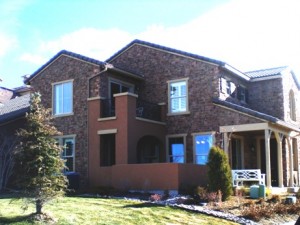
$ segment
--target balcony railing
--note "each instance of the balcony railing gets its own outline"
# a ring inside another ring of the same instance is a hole
[[[152,103],[139,99],[137,99],[136,106],[136,117],[138,117],[151,120],[160,121],[161,121],[161,107],[157,104]],[[115,112],[115,101],[111,99],[102,99],[101,102],[101,112],[100,118],[113,117],[116,115]]]
[[[100,117],[102,118],[109,117],[114,117],[115,115],[115,101],[111,99],[102,99],[101,102],[101,113]]]
[[[157,104],[152,103],[139,99],[137,99],[136,116],[139,117],[151,120],[160,121],[161,121],[161,107]]]

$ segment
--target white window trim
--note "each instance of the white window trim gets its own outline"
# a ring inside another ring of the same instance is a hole
[[[75,162],[76,156],[75,158],[76,154],[76,135],[74,134],[70,135],[68,135],[58,136],[52,137],[57,140],[58,140],[58,144],[61,146],[63,146],[63,139],[72,138],[74,141],[74,145],[73,160],[73,168],[74,168],[72,172],[76,172]],[[61,155],[61,158],[63,158],[63,155]]]
[[[131,93],[135,93],[134,92],[135,87],[134,84],[127,82],[117,79],[109,77],[108,80],[108,95],[109,97],[107,98],[110,98],[111,90],[111,83],[119,84],[121,85],[129,88],[129,92]]]
[[[169,138],[177,138],[181,137],[183,138],[184,148],[184,162],[182,163],[186,163],[186,140],[187,134],[185,133],[183,134],[167,135],[166,138],[166,150],[167,148],[166,154],[167,162],[172,163],[174,162],[170,162],[169,147]]]
[[[188,82],[189,78],[183,78],[179,79],[171,80],[167,81],[168,87],[168,114],[166,115],[170,116],[175,115],[179,115],[190,114],[189,107],[189,93]],[[170,87],[172,83],[176,83],[178,82],[186,82],[186,110],[181,112],[172,112],[171,109],[171,98],[170,94],[171,92]]]
[[[198,165],[196,161],[196,142],[195,137],[199,135],[210,135],[214,136],[211,138],[213,139],[212,142],[212,146],[216,145],[215,144],[215,136],[216,132],[198,132],[196,133],[192,133],[193,139],[193,160],[194,164],[197,164]]]
[[[66,80],[52,83],[51,86],[52,84],[52,116],[54,117],[58,117],[69,116],[74,115],[74,79],[68,79],[70,80]],[[54,97],[55,85],[64,84],[62,83],[67,83],[70,82],[72,83],[72,112],[68,113],[54,114],[54,104],[55,102]]]

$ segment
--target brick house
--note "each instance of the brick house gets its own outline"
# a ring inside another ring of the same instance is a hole
[[[299,84],[292,71],[287,67],[282,67],[243,73],[224,62],[138,40],[135,40],[104,62],[63,50],[56,55],[28,78],[25,82],[35,90],[41,92],[44,106],[52,108],[57,128],[63,132],[63,136],[57,138],[60,144],[67,146],[63,154],[70,171],[79,172],[81,179],[81,185],[114,187],[118,189],[145,190],[176,190],[197,185],[205,185],[207,181],[206,169],[207,156],[212,145],[219,145],[227,152],[233,169],[261,169],[266,175],[266,186],[271,187],[283,187],[299,185],[299,112],[297,105],[299,101]]]
[[[29,110],[29,97],[30,87],[21,87],[13,89],[8,89],[0,86],[0,191],[10,185],[10,180],[12,172],[13,165],[12,160],[13,150],[15,145],[17,141],[16,131],[20,128],[24,127],[25,123],[25,115]]]

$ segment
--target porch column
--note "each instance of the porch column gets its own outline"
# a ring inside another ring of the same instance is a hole
[[[268,188],[272,187],[271,186],[271,169],[270,152],[270,139],[271,133],[272,131],[268,129],[265,129],[265,146],[266,162],[266,173],[267,181],[266,183]]]
[[[278,175],[279,187],[284,187],[283,182],[283,173],[282,156],[282,144],[283,136],[284,136],[283,134],[278,132],[275,132],[274,131],[275,135],[277,142],[277,150],[278,166]]]
[[[289,186],[292,187],[294,186],[293,177],[293,171],[294,167],[293,162],[293,148],[292,139],[289,135],[287,138],[289,150],[289,171],[290,169],[289,173],[290,175]]]
[[[224,147],[223,145],[224,149],[224,150],[228,157],[229,157],[229,144],[230,138],[229,140],[228,133],[226,132],[224,133],[223,134],[223,141]]]

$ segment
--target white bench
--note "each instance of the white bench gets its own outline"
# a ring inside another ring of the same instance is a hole
[[[265,185],[265,174],[261,174],[261,170],[259,169],[249,169],[247,170],[232,170],[232,179],[233,187],[243,186],[243,182],[246,181],[257,181],[259,184],[264,185]]]

